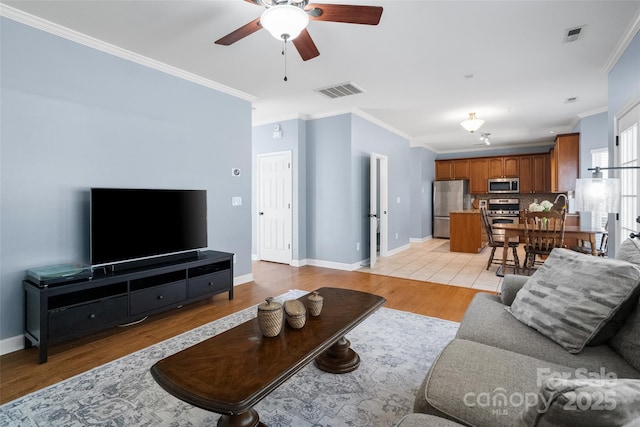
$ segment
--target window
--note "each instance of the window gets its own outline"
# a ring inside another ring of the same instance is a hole
[[[621,238],[625,239],[630,233],[638,230],[639,225],[636,221],[639,212],[638,183],[639,176],[638,169],[622,169],[620,173],[621,201],[620,223],[621,231]],[[619,123],[619,166],[623,167],[638,166],[638,146],[640,142],[638,138],[638,127],[640,119],[640,105],[636,105],[633,109],[620,118]]]
[[[608,148],[597,149],[591,150],[591,156],[592,158],[591,167],[608,167],[609,163]],[[591,219],[591,225],[593,229],[606,228],[608,221],[608,212],[592,212]],[[609,170],[602,170],[601,172],[603,178],[609,178],[608,174]],[[602,236],[598,234],[598,246],[602,237]]]

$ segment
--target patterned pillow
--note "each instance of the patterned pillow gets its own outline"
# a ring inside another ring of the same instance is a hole
[[[553,250],[545,262],[527,281],[516,297],[512,305],[506,308],[512,315],[525,324],[535,329],[560,345],[571,353],[579,353],[589,341],[595,337],[598,333],[617,312],[623,303],[636,296],[635,292],[640,284],[640,267],[627,262],[605,258],[588,256],[566,249],[557,248]],[[612,335],[617,331],[607,331]]]
[[[617,259],[627,261],[635,264],[640,265],[640,240],[636,239],[626,239],[621,245],[617,253],[616,257]]]
[[[536,399],[531,399],[531,404],[523,410],[517,425],[531,427],[556,426],[573,426],[608,427],[623,426],[633,421],[640,416],[640,380],[626,379],[611,380],[601,379],[573,379],[549,378],[543,382]]]

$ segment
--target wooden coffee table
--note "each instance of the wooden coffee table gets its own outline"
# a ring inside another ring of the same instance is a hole
[[[157,362],[151,369],[152,377],[169,393],[190,404],[222,415],[217,426],[263,426],[253,406],[315,358],[316,364],[320,369],[333,373],[343,373],[352,371],[358,367],[360,359],[344,336],[386,302],[382,297],[364,292],[335,288],[319,288],[318,292],[324,299],[324,307],[319,317],[307,317],[306,325],[301,329],[293,329],[285,323],[281,334],[271,338],[263,337],[255,318],[213,337]],[[306,295],[298,299],[306,304]]]

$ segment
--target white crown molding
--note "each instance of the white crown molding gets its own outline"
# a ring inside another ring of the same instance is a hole
[[[608,112],[608,107],[606,106],[602,106],[604,107],[597,108],[592,110],[586,111],[582,113],[578,113],[577,116],[581,119],[595,115],[603,113]]]
[[[352,109],[352,113],[385,129],[407,140],[410,144],[413,138],[409,135],[395,128],[363,111],[356,108]]]
[[[0,3],[0,16],[7,18],[80,44],[106,53],[168,74],[248,101],[253,102],[258,98],[256,97],[186,71],[130,51],[46,20],[7,5]]]
[[[640,30],[640,9],[635,17],[625,32],[610,56],[606,62],[603,68],[604,73],[608,75],[614,67],[618,61],[633,39]]]
[[[298,119],[305,121],[307,121],[333,117],[346,114],[353,114],[358,116],[397,135],[405,139],[410,143],[412,142],[412,138],[406,134],[396,129],[374,117],[356,108],[352,108],[354,109],[334,111],[310,115],[299,114],[293,118],[293,116],[283,117],[277,120],[255,121],[252,126],[261,126],[289,120]]]
[[[426,145],[422,145],[421,147],[425,148],[437,154],[447,154],[460,153],[464,151],[465,153],[474,152],[483,152],[500,150],[519,149],[530,148],[544,146],[553,146],[555,141],[541,141],[543,142],[528,143],[520,145],[514,144],[494,146],[495,145],[488,146],[488,147],[484,145],[480,147],[474,148],[468,148],[464,150],[457,149],[451,150],[436,151],[435,149]]]

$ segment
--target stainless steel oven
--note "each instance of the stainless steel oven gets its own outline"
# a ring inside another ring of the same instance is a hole
[[[487,211],[491,224],[499,224],[503,223],[512,224],[518,224],[519,220],[520,200],[517,198],[495,198],[487,200]],[[504,230],[494,230],[494,234],[504,234]]]

